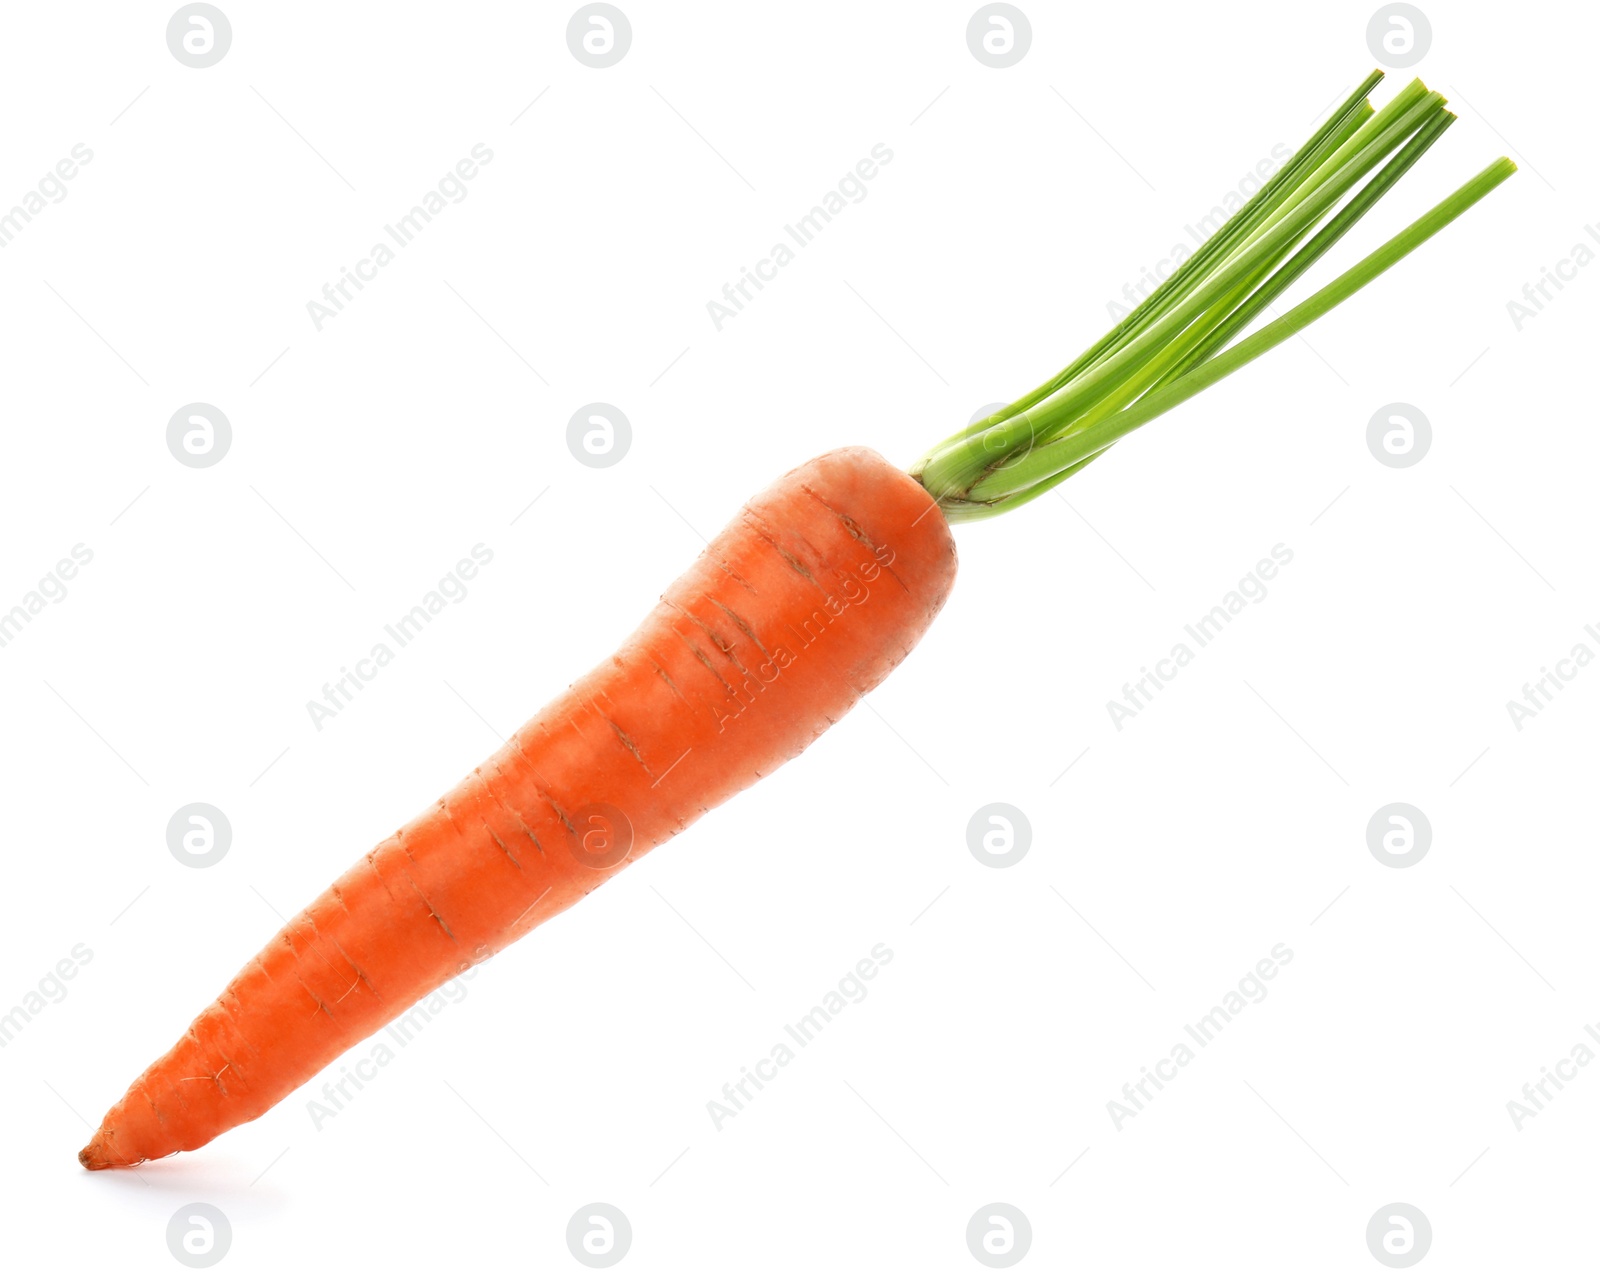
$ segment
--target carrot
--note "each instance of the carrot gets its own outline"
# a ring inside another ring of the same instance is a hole
[[[865,448],[833,451],[795,470],[749,503],[614,656],[549,705],[456,789],[375,849],[283,929],[108,1113],[79,1160],[90,1169],[132,1164],[204,1144],[226,1129],[256,1117],[445,981],[567,907],[625,865],[801,751],[904,659],[945,603],[956,569],[949,523],[986,519],[1025,505],[1104,454],[1121,438],[1285,341],[1389,269],[1507,179],[1516,167],[1502,157],[1320,290],[1247,336],[1243,330],[1354,226],[1454,122],[1441,96],[1414,79],[1377,111],[1366,97],[1383,75],[1374,71],[1272,178],[1099,341],[1046,383],[939,443],[905,475]]]
[[[283,928],[111,1110],[78,1158],[89,1170],[128,1165],[199,1147],[229,1128],[258,1117],[345,1052],[451,978],[574,903],[628,864],[799,753],[885,677],[920,639],[949,594],[957,566],[952,534],[924,487],[870,450],[850,447],[811,460],[750,501],[614,655],[546,707],[456,788],[372,851]]]

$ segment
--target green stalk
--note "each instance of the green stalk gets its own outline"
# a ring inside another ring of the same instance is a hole
[[[1002,513],[1034,498],[1090,461],[1121,437],[1176,406],[1301,331],[1419,247],[1516,171],[1516,164],[1502,156],[1436,206],[1346,272],[1261,330],[1120,411],[1081,431],[1068,434],[1031,452],[1003,473],[980,479],[966,496],[945,502],[946,516],[953,521],[973,520]]]
[[[936,489],[940,479],[948,479],[948,490],[957,490],[992,465],[994,455],[1045,441],[1069,425],[1081,410],[1134,375],[1140,366],[1216,301],[1294,242],[1411,129],[1416,128],[1430,113],[1442,109],[1438,95],[1431,95],[1374,138],[1284,220],[1231,256],[1179,303],[1135,339],[1015,421],[994,426],[975,455],[991,464],[973,466],[968,457],[958,458],[946,474],[929,467],[930,489]]]
[[[1446,113],[1420,130],[1300,251],[1230,315],[1205,344],[1169,372],[1156,387],[1176,379],[1220,349],[1323,255],[1385,194],[1457,118],[1452,114]]]
[[[1252,231],[1304,182],[1306,175],[1319,169],[1375,116],[1367,96],[1385,76],[1381,70],[1376,70],[1335,110],[1313,136],[1234,214],[1129,314],[1061,372],[998,412],[971,424],[933,449],[911,471],[919,477],[930,460],[993,425],[1023,412],[1126,343],[1191,289],[1209,265]]]
[[[997,465],[1051,440],[1093,407],[1098,400],[1117,391],[1194,320],[1307,232],[1348,190],[1409,135],[1443,110],[1441,97],[1430,93],[1376,133],[1315,191],[1283,219],[1240,248],[1178,304],[1125,346],[1032,408],[974,435],[964,446],[937,454],[923,468],[919,478],[938,499],[960,498]]]
[[[1351,137],[1286,198],[1283,212],[1290,210],[1311,193],[1375,137],[1397,122],[1429,94],[1420,78],[1415,78],[1400,89],[1397,95],[1365,121],[1361,130]],[[1263,228],[1269,228],[1275,217]]]

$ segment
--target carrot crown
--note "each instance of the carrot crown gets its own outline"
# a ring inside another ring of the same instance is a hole
[[[1335,111],[1301,149],[1190,257],[1103,337],[1043,385],[934,446],[911,470],[953,522],[1000,514],[1038,497],[1092,461],[1127,433],[1177,405],[1306,327],[1416,248],[1517,170],[1509,158],[1499,158],[1415,222],[1297,306],[1230,345],[1258,315],[1346,233],[1455,121],[1443,98],[1415,78],[1378,110],[1367,97],[1384,75],[1376,69]]]

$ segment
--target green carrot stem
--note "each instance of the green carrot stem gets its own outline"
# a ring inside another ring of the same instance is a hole
[[[1120,348],[1185,295],[1211,264],[1259,226],[1313,172],[1318,170],[1375,116],[1366,96],[1384,79],[1384,71],[1374,70],[1340,105],[1309,140],[1208,239],[1113,328],[1063,370],[1021,398],[943,441],[911,469],[918,477],[935,454],[952,447],[987,428],[1024,411],[1050,395],[1087,368]]]
[[[1321,163],[1303,182],[1287,195],[1283,206],[1262,228],[1268,228],[1285,213],[1297,205],[1336,172],[1367,144],[1397,122],[1429,94],[1420,78],[1413,78],[1387,103],[1364,121],[1362,127]]]
[[[1269,278],[1214,331],[1209,339],[1157,383],[1156,388],[1177,379],[1222,348],[1336,243],[1404,174],[1457,118],[1447,112],[1423,128],[1286,264]]]
[[[1009,468],[1017,453],[1046,443],[1071,426],[1100,399],[1117,391],[1194,320],[1315,224],[1348,190],[1409,135],[1442,110],[1442,97],[1430,93],[1378,132],[1335,173],[1282,220],[1245,245],[1199,284],[1188,296],[1128,344],[1038,404],[971,437],[962,446],[935,455],[922,469],[919,477],[936,498],[962,497],[1003,461]]]
[[[991,516],[1027,502],[1097,456],[1118,439],[1195,395],[1305,328],[1366,285],[1441,230],[1516,171],[1516,164],[1502,156],[1363,260],[1273,322],[1169,384],[1150,393],[1127,408],[1079,432],[1070,433],[1036,449],[1003,472],[979,480],[966,495],[946,502],[946,514],[953,522]]]

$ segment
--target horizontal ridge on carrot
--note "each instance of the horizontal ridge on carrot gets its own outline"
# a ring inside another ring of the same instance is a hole
[[[340,1056],[465,968],[494,954],[806,748],[907,657],[942,608],[957,574],[951,524],[1010,512],[1077,472],[1124,436],[1308,326],[1439,231],[1516,170],[1502,158],[1333,281],[1248,335],[1252,321],[1363,217],[1453,122],[1442,98],[1414,80],[1376,111],[1366,97],[1382,77],[1375,71],[1243,207],[1095,345],[1037,389],[936,445],[908,474],[865,447],[837,449],[798,467],[747,503],[617,651],[530,720],[459,785],[371,851],[291,920],[109,1111],[78,1159],[88,1169],[127,1166],[196,1147],[268,1110]]]

